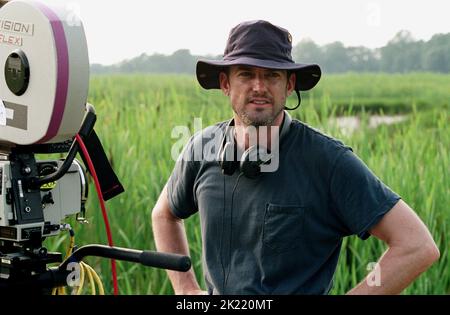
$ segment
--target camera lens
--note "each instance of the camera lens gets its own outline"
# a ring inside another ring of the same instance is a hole
[[[20,50],[16,50],[8,56],[5,66],[4,72],[7,85],[11,92],[18,96],[23,95],[26,91],[28,87],[30,75],[30,72],[28,60],[24,52]]]

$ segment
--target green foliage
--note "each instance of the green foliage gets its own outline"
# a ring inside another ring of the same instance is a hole
[[[319,83],[308,95],[314,98],[317,103],[324,97],[330,98],[331,105],[335,106],[339,114],[342,114],[351,108],[353,112],[358,112],[365,111],[374,114],[382,112],[386,114],[391,114],[411,112],[414,104],[420,111],[438,107],[447,110],[450,108],[450,75],[445,75],[428,73],[392,74],[379,73],[375,74],[371,73],[347,73],[345,74],[325,75]]]

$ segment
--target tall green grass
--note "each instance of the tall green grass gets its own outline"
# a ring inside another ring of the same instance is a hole
[[[449,164],[450,132],[448,111],[445,107],[445,101],[449,95],[450,76],[428,75],[398,76],[348,75],[327,77],[314,93],[305,94],[302,108],[293,113],[295,117],[328,134],[341,139],[355,151],[377,175],[404,199],[419,215],[430,229],[441,251],[441,259],[419,278],[406,290],[405,294],[450,294],[450,266],[449,261],[450,215],[447,208],[450,203]],[[133,76],[97,76],[91,80],[89,100],[97,108],[98,120],[96,128],[115,171],[126,189],[125,193],[107,203],[116,246],[150,250],[155,249],[151,227],[151,211],[175,164],[171,156],[172,145],[179,139],[171,139],[172,128],[186,124],[193,133],[194,117],[203,118],[203,127],[232,117],[227,99],[218,91],[203,91],[193,78],[185,76]],[[354,237],[345,239],[334,281],[333,294],[343,294],[366,276],[368,263],[376,261],[387,247],[373,237],[364,242]],[[401,100],[407,105],[408,121],[399,124],[371,129],[365,125],[352,135],[345,134],[329,121],[338,114],[359,115],[366,121],[368,113],[360,107],[352,105],[355,99],[364,99],[394,106],[385,100]],[[169,294],[173,292],[165,271],[118,261],[119,283],[122,294]],[[90,243],[108,243],[93,185],[91,186],[88,208],[89,225],[79,226],[75,224],[78,245]],[[195,216],[185,221],[193,264],[200,283],[204,287],[201,265],[201,243],[199,217]],[[109,260],[89,258],[88,262],[99,272],[105,283],[107,292],[112,292]],[[51,249],[63,250],[68,243],[66,235],[47,241]],[[345,99],[350,105],[342,109],[338,106]],[[423,98],[428,103],[421,107],[416,101]],[[405,96],[416,92],[417,98]]]
[[[382,111],[392,114],[402,112],[410,112],[414,103],[420,110],[429,109],[436,106],[443,107],[450,109],[450,75],[424,73],[400,74],[346,73],[348,74],[330,75],[324,76],[319,85],[310,92],[311,96],[319,101],[323,96],[330,97],[333,105],[337,105],[337,110],[342,113],[351,107],[359,111],[363,109],[372,113]]]

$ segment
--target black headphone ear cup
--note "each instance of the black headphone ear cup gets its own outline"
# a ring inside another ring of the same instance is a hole
[[[228,142],[227,142],[223,148],[220,158],[219,162],[222,170],[222,173],[225,175],[232,176],[238,167],[238,163],[235,157],[235,147],[232,143]]]
[[[255,179],[260,175],[261,171],[261,170],[260,166],[262,162],[259,158],[258,150],[257,146],[252,146],[243,153],[240,164],[240,170],[244,175],[245,176],[250,179]]]

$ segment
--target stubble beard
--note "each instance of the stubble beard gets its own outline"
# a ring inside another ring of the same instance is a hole
[[[239,109],[233,105],[233,110],[240,119],[242,123],[246,126],[252,126],[256,127],[265,126],[272,126],[273,123],[283,110],[284,106],[279,108],[275,107],[265,114],[258,117],[254,117],[258,115],[253,115],[248,112],[245,108]]]

